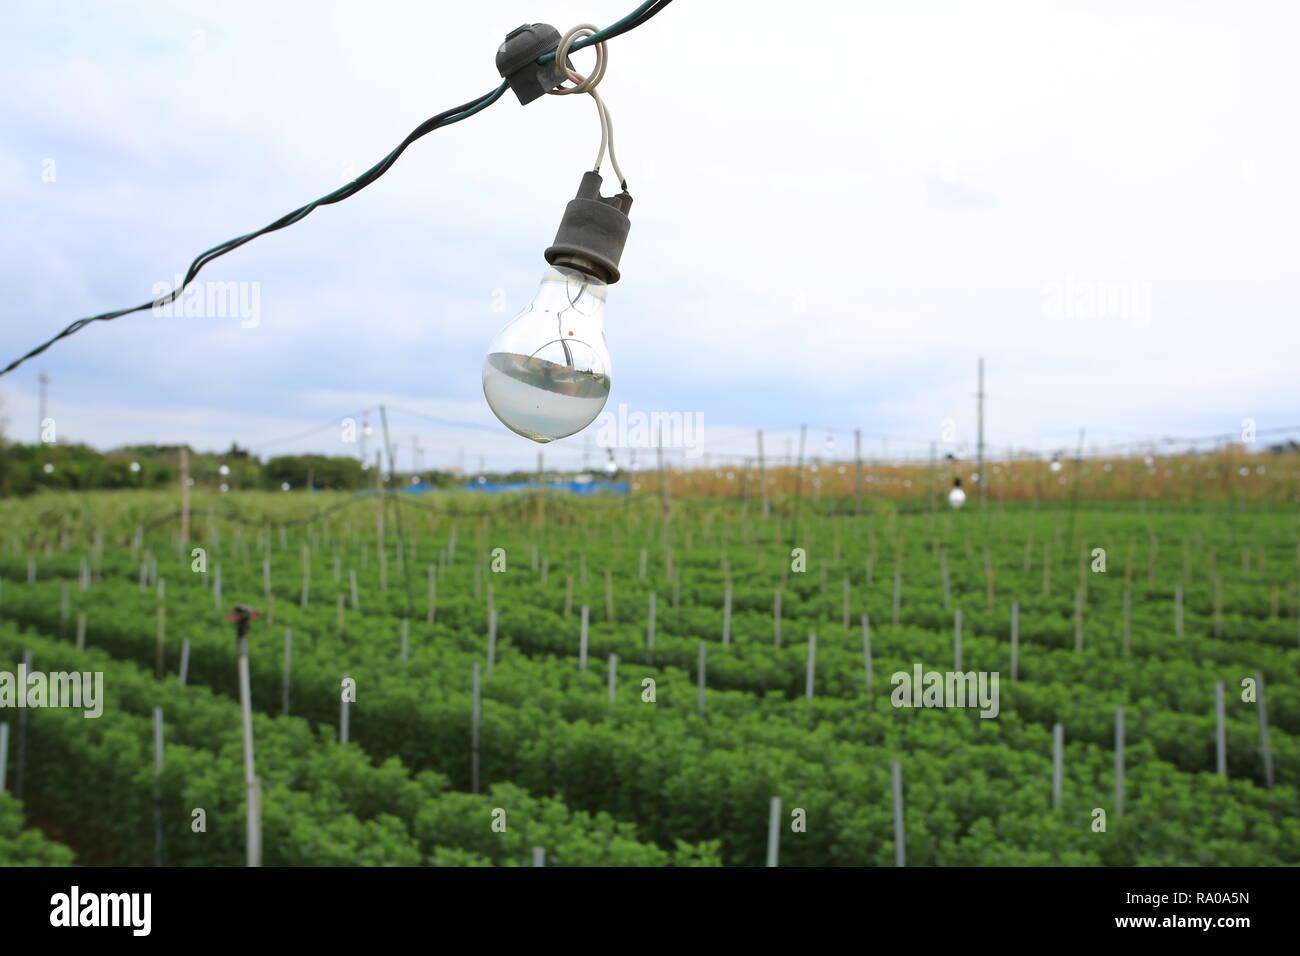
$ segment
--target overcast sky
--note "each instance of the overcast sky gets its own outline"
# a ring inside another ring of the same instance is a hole
[[[609,408],[702,415],[707,454],[753,454],[753,429],[769,430],[768,453],[782,455],[799,423],[808,423],[810,454],[845,453],[859,428],[872,455],[972,446],[977,357],[987,361],[987,440],[994,446],[1072,446],[1082,426],[1095,444],[1235,431],[1249,417],[1262,429],[1300,424],[1300,189],[1298,7],[1290,2],[734,3],[679,0],[642,28],[610,42],[605,97],[635,204],[621,281],[609,291],[607,334],[615,372]],[[424,118],[495,87],[495,47],[521,21],[614,23],[635,0],[466,3],[169,2],[6,4],[0,14],[0,358],[7,362],[79,317],[146,301],[202,251],[340,186],[378,160]],[[483,402],[479,370],[488,341],[532,297],[563,207],[594,160],[599,131],[589,96],[546,97],[524,108],[509,94],[479,116],[420,140],[371,188],[213,263],[199,278],[256,291],[257,318],[132,316],[91,326],[0,381],[0,399],[12,438],[35,439],[38,372],[47,371],[58,438],[106,447],[145,440],[223,449],[233,440],[265,453],[354,452],[333,422],[385,402],[405,467],[418,434],[426,466],[535,464],[538,446],[498,426]],[[546,447],[548,464],[574,464],[583,457],[582,435]]]

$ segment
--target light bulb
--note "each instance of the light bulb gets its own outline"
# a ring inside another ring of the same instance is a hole
[[[604,333],[604,310],[608,287],[620,279],[619,262],[630,226],[627,214],[633,200],[625,189],[613,197],[600,197],[601,176],[595,171],[584,173],[576,197],[568,203],[553,243],[543,254],[550,265],[532,302],[491,342],[483,367],[483,388],[486,400],[499,421],[518,434],[543,444],[577,433],[593,421],[605,406],[611,386],[611,365]]]
[[[954,509],[960,509],[964,504],[966,500],[966,495],[961,486],[961,478],[957,476],[954,480],[954,485],[949,494],[948,498],[950,506]]]
[[[489,406],[501,422],[518,434],[543,444],[575,433],[589,425],[603,409],[609,394],[611,370],[603,323],[607,284],[574,268],[559,266],[546,269],[537,293],[525,309],[493,339],[483,365],[483,390]]]

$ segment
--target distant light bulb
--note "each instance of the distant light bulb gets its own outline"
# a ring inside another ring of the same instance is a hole
[[[134,461],[130,463],[130,471],[134,473],[138,473],[142,467],[138,461]]]
[[[43,467],[44,473],[48,474],[53,473],[54,469],[54,464],[46,463]]]
[[[960,509],[964,504],[966,500],[966,495],[961,486],[961,478],[957,476],[954,480],[954,485],[949,494],[948,498],[950,506],[954,509]]]
[[[230,469],[228,465],[223,464],[219,468],[219,474],[223,476],[228,476],[230,473]]]
[[[1060,460],[1053,459],[1050,464],[1050,470],[1053,472],[1059,472],[1062,467]]]
[[[281,482],[281,490],[285,492],[290,491],[290,486],[288,482]]]
[[[542,444],[581,431],[600,414],[608,398],[611,382],[611,364],[604,332],[604,311],[608,286],[603,281],[567,266],[548,267],[533,301],[491,342],[483,367],[483,387],[486,400],[497,418],[514,432]]]

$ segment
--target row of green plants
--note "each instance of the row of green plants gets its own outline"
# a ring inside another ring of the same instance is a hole
[[[1213,763],[1212,681],[1228,681],[1230,778],[1252,810],[1267,818],[1294,781],[1294,644],[1267,611],[1270,585],[1286,582],[1287,539],[1263,526],[1237,535],[1251,550],[1252,576],[1262,554],[1273,580],[1234,581],[1221,561],[1225,613],[1215,640],[1208,575],[1189,578],[1184,640],[1172,638],[1172,609],[1135,600],[1130,658],[1119,650],[1117,578],[1091,578],[1083,655],[1073,653],[1073,578],[1063,570],[1052,580],[1065,582],[1043,606],[1021,602],[1021,683],[1003,687],[1003,716],[992,722],[944,712],[895,712],[862,706],[860,636],[839,629],[838,578],[831,572],[825,596],[817,572],[787,575],[786,647],[771,648],[770,587],[789,551],[747,557],[740,532],[724,543],[726,525],[700,524],[675,533],[675,564],[686,571],[673,609],[654,525],[549,529],[539,550],[549,557],[549,582],[541,583],[529,568],[527,536],[511,547],[511,572],[493,579],[499,618],[496,674],[485,682],[484,773],[514,779],[534,773],[542,789],[575,786],[563,777],[546,781],[537,753],[513,767],[508,747],[489,743],[489,717],[500,712],[508,721],[570,742],[555,773],[580,769],[583,746],[616,754],[616,742],[595,743],[600,733],[703,743],[709,757],[793,749],[814,766],[838,759],[877,764],[890,753],[912,762],[985,743],[999,761],[1015,751],[1034,761],[1041,781],[1051,721],[1067,724],[1071,770],[1079,742],[1107,755],[1112,707],[1129,706],[1132,779],[1173,759],[1173,790],[1188,795],[1218,782],[1203,770]],[[383,691],[354,710],[354,735],[377,757],[403,747],[413,766],[447,765],[458,786],[467,786],[468,670],[485,651],[485,576],[476,599],[468,552],[479,550],[474,528],[461,526],[457,559],[440,580],[437,625],[422,625],[423,567],[447,541],[444,524],[437,537],[411,535],[419,556],[411,662],[397,662],[398,618],[407,612],[391,537],[387,594],[377,594],[378,564],[372,547],[352,560],[362,587],[362,613],[347,612],[342,634],[334,623],[333,593],[348,588],[332,581],[332,559],[319,552],[313,562],[312,604],[298,609],[297,544],[313,538],[266,538],[275,560],[277,627],[263,631],[255,699],[270,707],[279,701],[278,625],[293,625],[298,639],[293,698],[331,722],[339,672],[351,666],[363,686]],[[918,570],[905,581],[902,628],[888,626],[893,557],[885,526],[877,549],[861,536],[840,541],[844,567],[876,552],[873,612],[877,681],[917,660],[945,670],[951,658],[951,613],[942,607],[931,539],[915,530],[905,548]],[[982,560],[961,568],[962,540],[953,541],[948,560],[954,604],[965,604],[965,667],[1005,669],[1008,590],[1024,543],[987,535],[999,571],[997,607],[984,611]],[[91,642],[121,645],[151,667],[154,595],[135,589],[140,553],[108,549],[100,567],[118,569],[73,601],[93,600]],[[224,694],[233,693],[232,640],[200,578],[178,563],[168,586],[168,668],[174,670],[179,628],[196,628],[193,677],[204,671]],[[1280,788],[1269,794],[1261,789],[1254,710],[1237,702],[1235,679],[1264,670]],[[658,792],[649,780],[619,788],[621,816],[663,841],[670,832],[653,830],[656,802],[675,814],[677,790]],[[233,538],[222,542],[226,595],[261,594],[260,552]],[[719,649],[723,553],[732,567],[735,647]],[[592,671],[576,675],[577,604],[592,605]],[[700,640],[710,641],[706,719],[695,718],[693,668]],[[804,636],[818,631],[818,700],[802,702]],[[644,598],[653,587],[660,596],[654,668],[645,667]],[[71,637],[49,587],[31,613],[34,624]],[[602,658],[613,649],[624,661],[617,708],[605,703]],[[25,556],[7,554],[0,612],[25,580]],[[603,568],[618,570],[617,624],[603,624]],[[642,674],[660,678],[660,706],[636,708],[637,681]],[[442,746],[424,749],[403,740],[402,713]],[[756,823],[723,839],[729,854],[752,852]],[[609,784],[593,778],[577,798],[600,808]],[[1160,565],[1179,577],[1182,561],[1176,548],[1164,547]],[[350,547],[342,533],[315,536],[316,547]],[[564,576],[576,578],[570,617],[563,617]],[[449,684],[458,700],[439,711],[428,706]],[[1171,589],[1133,574],[1134,594]],[[639,546],[647,546],[649,581],[638,579]],[[1249,589],[1235,611],[1227,593],[1235,582]],[[577,553],[586,553],[589,587],[581,589]],[[966,818],[953,848],[985,819]],[[1036,525],[1037,541],[1051,541],[1053,522]],[[74,577],[79,559],[64,553],[59,560]],[[1083,792],[1105,793],[1105,781],[1091,780]],[[1032,595],[1041,571],[1024,575]],[[1106,616],[1113,626],[1098,632],[1093,623]]]
[[[981,632],[978,615],[963,627],[963,668],[1001,672],[1004,709],[1049,726],[1065,713],[1087,738],[1104,746],[1115,706],[1126,705],[1163,757],[1190,772],[1213,767],[1213,688],[1215,680],[1225,681],[1232,746],[1229,757],[1234,774],[1264,779],[1255,705],[1241,700],[1242,681],[1263,674],[1272,747],[1281,780],[1293,780],[1300,710],[1292,675],[1294,652],[1265,645],[1195,636],[1175,642],[1150,633],[1136,632],[1126,657],[1116,635],[1076,653],[1066,635],[1044,639],[1031,618],[1022,616],[1018,682],[1010,682],[1009,639]],[[301,646],[339,673],[364,661],[374,666],[398,663],[400,622],[379,614],[350,615],[341,634],[330,620],[332,610],[288,606],[281,609],[280,623],[295,628]],[[795,698],[804,694],[807,654],[805,637],[778,647],[741,638],[724,648],[715,637],[708,642],[708,687]],[[498,613],[498,661],[518,655],[578,656],[578,620],[514,600]],[[659,630],[651,655],[643,629],[629,625],[596,623],[589,628],[589,657],[598,664],[614,653],[628,666],[671,666],[690,673],[697,667],[700,640]],[[889,694],[889,675],[921,663],[928,669],[949,669],[953,657],[952,634],[911,627],[877,627],[873,631],[873,668],[879,697]],[[847,699],[855,707],[865,692],[861,630],[834,627],[821,632],[816,659],[816,694]],[[420,621],[411,626],[410,648],[418,660],[402,670],[418,674],[424,648],[436,649],[447,642],[482,657],[488,644],[471,598],[455,594],[432,631]],[[152,597],[127,588],[97,602],[91,640],[131,640],[146,653]],[[193,633],[197,621],[214,635],[213,646],[228,654],[228,625],[206,607],[206,593],[192,590],[175,595],[170,606],[182,634]],[[38,584],[13,595],[9,613],[43,627],[70,633],[67,619],[59,618],[51,586]],[[464,682],[466,667],[452,681]],[[273,651],[267,664],[273,669],[277,659]],[[1070,689],[1087,686],[1086,695]]]
[[[105,702],[101,718],[86,718],[79,710],[47,709],[29,711],[27,781],[43,808],[77,833],[79,848],[88,861],[146,864],[155,860],[155,803],[162,821],[164,862],[179,865],[237,865],[243,861],[245,808],[241,726],[237,703],[202,686],[183,686],[173,677],[159,682],[140,668],[92,649],[82,650],[6,623],[0,625],[0,656],[16,660],[29,649],[37,670],[104,673]],[[572,811],[555,797],[536,797],[505,781],[481,796],[449,791],[447,777],[428,770],[411,775],[396,757],[374,765],[357,746],[331,740],[334,730],[299,718],[256,714],[254,722],[256,765],[262,784],[264,865],[527,865],[534,845],[544,847],[548,861],[558,865],[714,865],[717,861],[716,846],[676,844],[670,852],[637,840],[634,827],[603,814]],[[163,707],[165,748],[162,774],[153,772],[153,708]],[[83,784],[88,777],[96,781],[92,797]],[[198,809],[203,810],[203,830],[195,830]]]
[[[68,847],[45,838],[39,830],[26,826],[22,804],[12,795],[0,788],[0,866],[65,866],[73,864],[74,854]]]
[[[1032,860],[1037,851],[1066,854],[1084,819],[1044,811],[1050,742],[1046,727],[1021,725],[1015,718],[984,721],[944,711],[877,712],[874,731],[855,728],[851,739],[842,739],[828,709],[843,706],[842,718],[868,723],[871,714],[851,701],[788,702],[783,709],[744,694],[709,694],[709,719],[700,721],[690,713],[690,675],[663,671],[661,704],[677,700],[681,706],[603,706],[600,674],[575,675],[570,662],[515,658],[502,662],[485,688],[482,758],[485,777],[514,780],[532,788],[560,787],[570,805],[610,809],[662,842],[691,838],[689,834],[720,835],[731,862],[756,862],[765,796],[794,789],[801,805],[835,799],[826,830],[792,845],[790,855],[809,863],[873,850],[881,863],[890,857],[887,790],[879,767],[890,752],[907,760],[909,777],[918,768],[931,768],[946,790],[908,848],[930,862],[955,862],[961,854],[933,855],[930,839],[947,837],[954,847],[991,807],[1018,818],[1034,814],[1060,831],[1046,851],[1039,835],[1021,849]],[[399,752],[416,767],[433,762],[463,787],[468,777],[469,698],[464,686],[473,652],[460,652],[460,679],[449,669],[450,651],[424,662],[437,646],[413,654],[407,668],[398,668],[390,650],[378,661],[354,667],[361,693],[352,721],[354,737],[374,753]],[[1175,796],[1185,800],[1206,789],[1223,791],[1221,812],[1242,811],[1255,829],[1268,826],[1292,788],[1261,792],[1244,781],[1221,781],[1203,774],[1180,775],[1165,766]],[[310,652],[295,663],[294,704],[322,722],[336,719],[337,660],[322,663]],[[198,628],[194,640],[191,677],[224,689],[233,686],[232,642],[227,635]],[[1086,742],[1069,745],[1069,793],[1105,804],[1108,750]],[[255,701],[279,701],[277,655],[254,655]],[[850,832],[853,814],[880,810],[879,827],[866,845],[842,844],[836,836]],[[987,802],[973,803],[954,771],[978,756],[974,771],[989,777]],[[1165,830],[1147,828],[1138,836],[1106,844],[1112,861],[1142,859],[1144,835]],[[1135,743],[1129,753],[1133,786],[1158,760],[1146,743]],[[116,634],[121,651],[149,660],[149,635]],[[847,768],[874,774],[843,787],[827,785]],[[738,805],[749,809],[728,827],[717,814]],[[1019,751],[997,738],[1015,728],[1021,735]],[[1033,764],[1040,788],[1025,788],[1025,765]],[[1287,837],[1273,850],[1283,859],[1293,851]],[[865,788],[873,793],[870,811],[857,805]],[[599,706],[611,717],[599,724],[588,721]],[[974,815],[952,815],[953,806],[966,806]],[[714,709],[737,712],[715,721]],[[1137,813],[1133,796],[1125,817]]]

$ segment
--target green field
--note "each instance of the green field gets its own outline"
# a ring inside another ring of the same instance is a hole
[[[16,671],[26,649],[36,671],[104,672],[105,703],[98,720],[66,707],[0,711],[9,728],[8,772],[0,815],[0,863],[65,861],[93,864],[243,865],[245,858],[245,787],[234,631],[224,615],[239,602],[262,609],[249,641],[264,864],[530,865],[539,846],[548,865],[763,865],[773,796],[781,798],[780,865],[894,865],[896,857],[891,764],[901,767],[906,865],[1294,865],[1300,863],[1300,709],[1297,521],[1289,511],[1148,511],[1120,505],[901,514],[895,504],[869,500],[865,515],[835,514],[836,501],[806,502],[797,521],[784,501],[765,520],[751,503],[671,499],[666,519],[657,500],[387,495],[381,525],[374,496],[275,494],[195,496],[188,544],[182,545],[175,496],[150,491],[28,497],[0,502],[0,671]],[[892,674],[922,671],[999,673],[998,715],[984,720],[973,707],[894,707]],[[1124,707],[1124,804],[1116,805],[1115,708]],[[1217,772],[1216,682],[1224,686],[1226,774]],[[1059,805],[1053,806],[1053,725],[1064,728]],[[345,744],[339,742],[344,675],[356,683]],[[476,770],[471,682],[478,663],[482,697]],[[154,707],[162,707],[166,757],[154,771]],[[581,608],[591,617],[585,670],[580,663]],[[1014,680],[1010,634],[1013,604],[1020,626]],[[1260,697],[1265,702],[1272,783],[1263,748]],[[48,839],[18,829],[18,773],[26,823]],[[961,667],[955,664],[954,616],[961,611]],[[187,684],[178,681],[184,640],[189,642]],[[285,673],[286,629],[292,632],[291,672]]]

